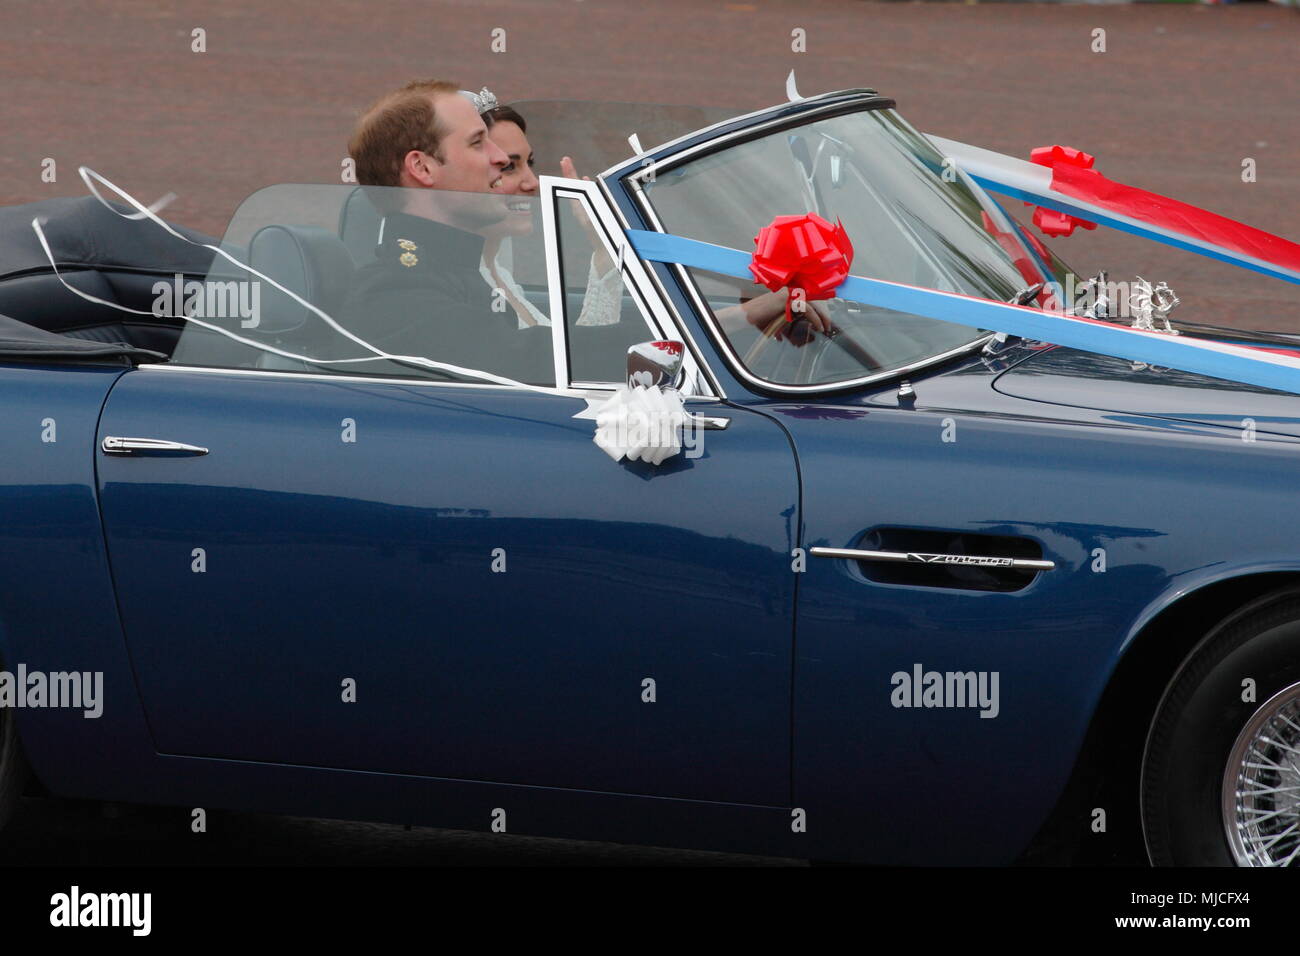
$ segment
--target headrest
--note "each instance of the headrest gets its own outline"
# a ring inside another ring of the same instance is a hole
[[[364,187],[357,187],[347,198],[340,212],[338,233],[356,264],[363,265],[373,260],[380,239],[383,217],[366,194]]]
[[[312,226],[271,225],[264,227],[254,234],[248,246],[248,264],[336,319],[349,291],[355,267],[347,249],[337,236],[325,229]],[[318,325],[321,321],[307,309],[278,290],[262,282],[260,293],[260,319],[256,332],[277,333],[297,329],[313,318]]]

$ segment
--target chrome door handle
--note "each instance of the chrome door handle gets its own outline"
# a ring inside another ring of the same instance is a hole
[[[1046,571],[1056,569],[1053,561],[974,555],[862,550],[815,547],[810,549],[813,556],[838,558],[864,561],[917,563],[941,565],[957,565],[1002,568],[1021,570]]]
[[[688,412],[688,421],[696,426],[706,430],[724,430],[730,425],[730,419],[725,417],[693,415]]]
[[[106,436],[101,443],[101,449],[106,454],[118,455],[191,456],[208,455],[208,448],[183,443],[159,439]]]

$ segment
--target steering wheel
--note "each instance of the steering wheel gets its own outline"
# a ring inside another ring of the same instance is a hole
[[[742,362],[748,368],[753,368],[754,364],[776,337],[783,326],[790,326],[792,334],[797,334],[802,338],[806,336],[805,347],[811,344],[811,337],[820,334],[825,335],[831,342],[850,354],[854,359],[868,368],[882,368],[886,367],[871,352],[846,334],[834,320],[837,314],[843,314],[845,307],[842,299],[833,299],[826,302],[827,312],[831,319],[831,330],[827,333],[818,333],[812,329],[806,318],[800,318],[788,324],[784,314],[777,315],[763,328],[760,336],[746,352]]]

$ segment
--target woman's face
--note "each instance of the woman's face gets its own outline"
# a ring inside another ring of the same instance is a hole
[[[534,158],[527,137],[517,124],[510,121],[502,120],[493,124],[489,130],[489,137],[507,156],[510,162],[502,171],[500,184],[492,191],[519,196],[519,201],[507,201],[508,213],[506,219],[493,227],[492,232],[498,236],[521,235],[531,232],[539,187],[539,182],[533,170]]]

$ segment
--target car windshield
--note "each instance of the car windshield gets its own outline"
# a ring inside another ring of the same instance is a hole
[[[852,274],[1007,302],[1028,286],[1053,279],[1001,208],[942,156],[935,146],[891,109],[866,109],[783,129],[662,168],[642,184],[643,196],[665,232],[749,252],[759,231],[776,217],[814,212],[833,223],[841,220],[854,249]],[[981,330],[842,299],[807,305],[818,310],[814,322],[786,320],[783,292],[775,294],[752,282],[694,268],[688,269],[718,334],[732,360],[753,378],[780,386],[826,387],[884,376],[961,351],[987,334]],[[810,329],[823,321],[831,334]]]

